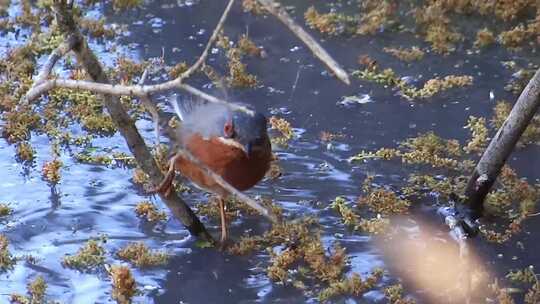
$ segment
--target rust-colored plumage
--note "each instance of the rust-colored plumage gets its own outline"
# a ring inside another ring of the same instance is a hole
[[[271,147],[266,128],[266,118],[261,114],[239,106],[231,107],[224,105],[205,105],[191,106],[189,110],[183,112],[176,106],[176,110],[182,121],[178,145],[189,152],[201,162],[235,188],[241,191],[249,189],[261,181],[269,168],[272,157]],[[229,195],[228,191],[222,188],[212,177],[207,175],[205,171],[182,154],[178,153],[171,160],[168,173],[162,183],[156,190],[167,195],[171,188],[176,170],[201,188],[219,196],[222,230],[221,242],[225,242],[227,235],[224,200]]]

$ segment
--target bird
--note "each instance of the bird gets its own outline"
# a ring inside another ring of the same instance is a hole
[[[267,120],[264,115],[243,104],[229,102],[225,103],[205,103],[201,101],[185,101],[180,103],[175,99],[171,99],[171,103],[181,123],[174,140],[173,151],[179,151],[170,158],[168,170],[163,180],[154,191],[168,196],[172,188],[172,183],[178,171],[198,187],[217,196],[220,210],[221,230],[221,245],[225,244],[228,238],[227,220],[225,210],[225,202],[231,193],[218,184],[202,167],[184,154],[182,150],[190,152],[199,161],[236,189],[242,191],[250,189],[263,179],[269,169],[272,158],[271,144],[267,130]]]

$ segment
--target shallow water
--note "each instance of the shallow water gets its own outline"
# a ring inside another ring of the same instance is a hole
[[[387,33],[351,39],[332,38],[322,43],[344,67],[355,68],[358,54],[368,54],[384,66],[391,67],[403,76],[422,75],[421,81],[439,75],[466,74],[475,76],[474,86],[444,92],[423,103],[411,103],[376,84],[355,80],[350,87],[331,77],[305,47],[273,17],[254,17],[243,13],[236,5],[225,27],[225,33],[233,39],[249,30],[249,37],[258,45],[263,45],[269,56],[264,60],[247,59],[249,71],[258,76],[262,86],[253,90],[232,90],[228,92],[230,99],[249,103],[268,116],[276,113],[290,121],[298,135],[287,148],[275,147],[284,175],[276,181],[264,180],[248,194],[269,196],[284,207],[290,218],[317,214],[324,229],[323,239],[328,246],[337,239],[351,256],[351,270],[364,274],[386,263],[369,235],[347,233],[334,212],[327,207],[330,201],[340,194],[355,199],[360,193],[361,183],[368,174],[376,175],[375,183],[396,186],[403,184],[409,170],[398,162],[369,162],[351,165],[346,159],[360,151],[395,145],[397,141],[431,130],[446,138],[456,138],[463,142],[468,133],[463,127],[469,115],[489,116],[495,102],[488,97],[491,90],[498,99],[516,100],[515,96],[502,89],[512,72],[502,66],[501,61],[538,62],[538,56],[525,52],[511,53],[495,46],[479,54],[466,55],[466,48],[446,57],[428,53],[421,62],[409,66],[380,51],[385,46],[427,46],[412,35]],[[77,163],[65,154],[61,183],[53,190],[41,179],[39,170],[32,170],[26,175],[22,166],[14,161],[14,147],[1,140],[0,155],[2,201],[11,202],[15,212],[0,228],[9,238],[15,255],[31,254],[42,258],[36,266],[19,262],[13,271],[0,275],[0,302],[6,302],[11,292],[25,293],[27,279],[38,273],[44,275],[49,285],[48,296],[69,303],[110,303],[110,286],[105,273],[85,274],[63,268],[60,261],[65,254],[74,252],[87,240],[100,234],[108,235],[106,249],[112,253],[130,241],[143,239],[151,248],[164,248],[174,255],[166,267],[147,270],[133,270],[144,294],[135,301],[143,303],[191,303],[316,302],[293,288],[270,282],[265,274],[266,254],[238,258],[213,250],[197,248],[186,230],[177,220],[171,219],[164,225],[155,227],[142,223],[132,211],[136,203],[147,198],[131,181],[131,170]],[[191,61],[201,52],[225,4],[221,2],[179,0],[175,1],[158,1],[131,12],[116,14],[107,6],[98,6],[96,14],[102,11],[110,22],[128,25],[128,33],[120,40],[134,57],[143,58],[164,56],[166,63],[172,65],[184,60]],[[524,233],[506,245],[494,245],[475,240],[472,245],[501,276],[507,269],[535,265],[540,267],[538,235],[529,233],[540,228],[540,216],[527,221]],[[514,153],[510,162],[520,175],[532,180],[540,178],[540,147],[529,146]],[[235,239],[247,231],[261,232],[269,228],[269,223],[256,217],[234,221],[230,234]],[[31,143],[37,150],[37,169],[49,158],[49,142],[42,136],[34,136]],[[367,293],[360,299],[341,299],[345,303],[370,303],[383,301],[384,295],[378,290]],[[369,96],[372,102],[347,106],[337,104],[343,96]],[[95,145],[116,146],[119,150],[128,151],[121,137],[96,140]],[[323,131],[342,133],[344,137],[329,145],[320,141],[319,134]],[[146,120],[137,123],[148,142],[153,140],[151,121]],[[412,218],[432,217],[434,210],[429,208],[414,208]],[[206,194],[196,192],[185,196],[189,202],[206,201]],[[94,43],[107,63],[112,61],[107,48]],[[309,3],[326,1],[294,1],[298,12],[303,12]],[[223,64],[223,53],[211,54],[209,61]],[[197,87],[207,86],[206,80],[196,79],[190,82]],[[213,234],[220,232],[216,222],[207,223]],[[391,273],[385,276],[382,283],[395,282]],[[525,250],[516,249],[514,242],[523,241]],[[110,253],[107,262],[118,262]],[[159,200],[152,198],[160,207],[165,208]],[[441,224],[441,235],[446,233]]]

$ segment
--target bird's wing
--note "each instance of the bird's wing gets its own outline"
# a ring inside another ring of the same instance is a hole
[[[190,99],[184,99],[180,100],[177,94],[173,94],[168,100],[172,107],[175,113],[181,121],[185,121],[188,115],[194,111],[197,106],[197,102],[194,101]]]

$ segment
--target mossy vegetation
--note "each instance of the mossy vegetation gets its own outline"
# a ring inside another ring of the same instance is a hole
[[[95,240],[89,240],[73,255],[68,255],[63,258],[62,264],[66,267],[80,270],[81,271],[90,271],[99,267],[103,265],[105,261],[105,256],[106,252],[103,246],[100,243],[103,241]]]
[[[152,267],[159,266],[163,265],[167,263],[169,257],[167,253],[159,251],[153,251],[148,248],[144,243],[140,242],[137,242],[128,244],[117,252],[117,256],[122,259],[128,261],[134,265],[140,268]]]
[[[44,279],[40,274],[33,281],[29,283],[27,287],[27,291],[28,295],[12,294],[10,298],[11,303],[20,304],[39,304],[52,303],[56,303],[58,302],[49,301],[45,300],[45,296],[47,289],[47,284]]]
[[[132,298],[138,293],[137,289],[137,285],[129,267],[121,265],[113,265],[110,269],[110,274],[112,282],[112,298],[119,304],[128,304],[132,303]]]
[[[8,246],[9,246],[9,242],[6,236],[2,234],[0,234],[0,273],[13,269],[14,266],[16,262],[16,258],[10,253]]]
[[[135,210],[134,210],[137,216],[145,219],[149,222],[167,221],[167,215],[165,211],[162,211],[158,210],[157,206],[154,204],[148,201],[141,201],[136,205]]]

